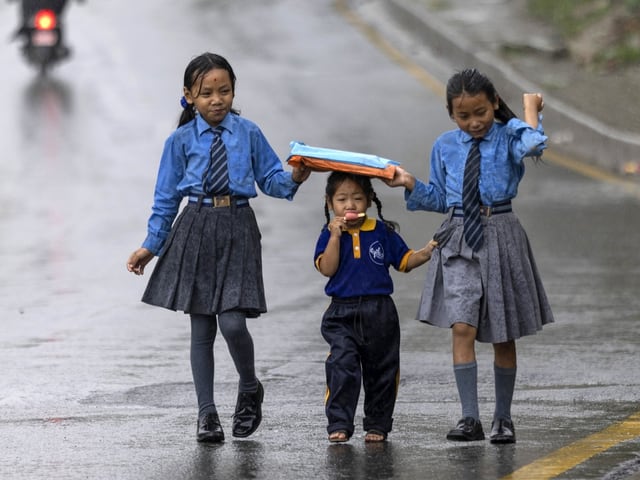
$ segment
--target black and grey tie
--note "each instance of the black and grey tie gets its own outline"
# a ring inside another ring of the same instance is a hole
[[[221,137],[222,127],[218,127],[213,130],[214,138],[211,145],[210,152],[210,159],[208,167],[203,176],[203,189],[205,194],[217,196],[229,194],[229,182],[227,158],[226,148]]]
[[[475,252],[480,248],[483,242],[483,230],[480,215],[480,197],[478,181],[479,177],[481,156],[479,146],[481,139],[474,139],[466,161],[463,182],[463,189],[462,193],[464,237],[467,244]]]

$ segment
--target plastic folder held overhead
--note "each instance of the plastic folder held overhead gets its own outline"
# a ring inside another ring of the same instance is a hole
[[[392,160],[386,159],[373,155],[325,148],[313,147],[294,141],[290,143],[290,153],[287,162],[294,167],[304,165],[314,171],[342,171],[374,177],[392,179],[395,173],[395,166],[400,164]]]

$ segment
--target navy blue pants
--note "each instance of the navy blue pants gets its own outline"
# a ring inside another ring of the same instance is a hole
[[[400,331],[398,314],[394,303],[390,296],[368,296],[345,299],[333,299],[322,320],[321,333],[330,346],[330,354],[325,363],[327,386],[325,410],[328,420],[327,432],[331,433],[340,430],[345,430],[351,436],[354,430],[354,417],[362,384],[364,388],[364,412],[363,427],[365,431],[374,429],[387,434],[392,429],[392,416],[396,400],[399,377],[399,363]]]

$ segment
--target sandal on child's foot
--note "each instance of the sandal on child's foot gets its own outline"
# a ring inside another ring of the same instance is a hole
[[[386,441],[387,437],[387,434],[378,430],[372,429],[368,431],[367,432],[364,438],[364,439],[366,443],[378,443]]]
[[[350,437],[347,431],[343,430],[338,430],[330,433],[328,438],[329,442],[334,443],[342,443],[347,442],[350,438]]]

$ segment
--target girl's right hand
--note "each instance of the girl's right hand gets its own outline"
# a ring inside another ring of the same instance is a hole
[[[391,179],[382,178],[381,180],[389,186],[394,187],[403,186],[411,192],[415,186],[415,177],[410,173],[401,167],[399,166],[395,166],[395,170],[394,177]]]
[[[339,217],[335,216],[331,221],[328,226],[329,233],[333,236],[340,237],[342,233],[346,226],[346,222],[344,217]]]
[[[129,258],[126,266],[128,271],[133,273],[136,275],[143,275],[145,266],[153,259],[154,255],[147,248],[141,247],[132,253]]]

